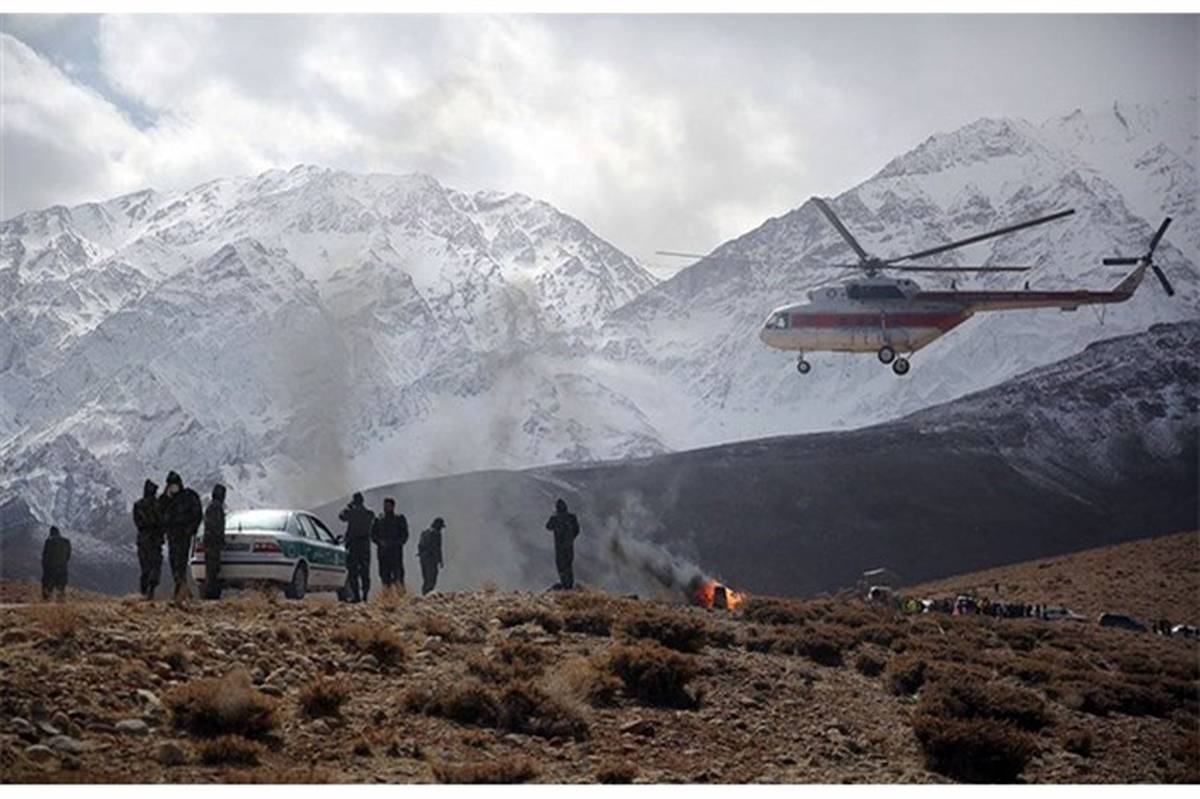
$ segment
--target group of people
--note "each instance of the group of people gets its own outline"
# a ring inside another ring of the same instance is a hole
[[[225,485],[215,484],[207,507],[203,507],[198,493],[185,485],[178,472],[170,471],[161,495],[154,480],[145,480],[142,497],[134,503],[132,512],[140,572],[140,593],[146,601],[153,600],[161,577],[164,543],[167,547],[175,603],[180,603],[190,596],[188,565],[194,539],[203,524],[202,547],[205,562],[204,599],[219,599],[221,594],[221,558],[225,543]],[[406,515],[396,513],[396,500],[385,497],[381,516],[366,507],[362,493],[355,493],[338,518],[347,524],[344,542],[347,552],[347,585],[342,598],[350,602],[366,602],[370,590],[371,544],[375,544],[380,578],[384,586],[404,588],[403,546],[410,540]],[[561,497],[544,527],[552,533],[559,581],[551,588],[558,590],[574,589],[574,541],[581,532],[578,520]],[[51,527],[42,552],[42,598],[65,595],[71,544],[56,527]],[[443,533],[447,523],[439,516],[418,536],[417,553],[422,575],[421,594],[426,595],[436,588],[439,572],[444,568]]]
[[[183,601],[191,593],[187,582],[188,562],[193,541],[202,523],[206,570],[205,599],[217,599],[220,595],[219,577],[221,552],[224,544],[226,487],[219,483],[214,485],[208,507],[203,509],[198,493],[184,485],[179,473],[170,471],[162,495],[158,494],[158,486],[150,479],[145,480],[142,497],[133,505],[133,519],[137,533],[137,550],[140,569],[140,592],[145,599],[152,600],[160,580],[163,544],[167,545],[170,569],[173,582],[173,597],[176,602]]]
[[[409,539],[408,523],[404,514],[395,514],[396,504],[393,498],[384,498],[382,515],[377,516],[365,506],[363,494],[355,492],[351,501],[339,514],[339,519],[347,524],[344,540],[347,551],[347,566],[348,574],[346,599],[350,602],[366,602],[370,588],[371,543],[375,543],[380,577],[385,588],[394,587],[404,588],[403,546]],[[427,594],[435,589],[440,570],[445,567],[442,542],[445,520],[438,516],[419,537],[417,548],[422,575],[422,595]]]

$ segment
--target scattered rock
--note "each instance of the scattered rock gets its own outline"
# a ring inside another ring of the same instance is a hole
[[[28,747],[24,750],[26,757],[35,762],[44,762],[53,758],[54,754],[53,750],[48,746],[40,744],[36,744]]]
[[[19,717],[14,717],[10,719],[8,727],[10,731],[17,735],[24,736],[28,735],[31,736],[36,735],[33,725],[29,723],[26,719]]]
[[[168,766],[176,766],[185,764],[187,761],[187,755],[181,746],[173,741],[164,741],[157,746],[156,753],[156,758],[159,763]]]
[[[81,761],[77,758],[71,755],[65,755],[62,759],[60,765],[63,770],[76,771],[81,768]]]
[[[331,730],[326,720],[322,719],[318,719],[311,724],[311,729],[315,734],[323,736],[330,734]]]
[[[37,729],[41,734],[49,736],[56,736],[61,735],[63,731],[49,722],[45,721],[39,721],[36,725]]]
[[[148,706],[161,709],[163,706],[161,701],[157,694],[147,689],[137,689],[135,693],[138,699]]]
[[[625,724],[620,727],[620,732],[624,734],[631,734],[646,737],[653,737],[656,733],[656,727],[652,721],[643,719],[638,719]]]
[[[275,697],[279,697],[283,696],[283,690],[279,686],[269,683],[267,683],[260,686],[259,690],[263,693]]]
[[[140,736],[146,736],[149,732],[149,727],[146,722],[140,719],[129,718],[119,721],[113,726],[118,733]]]
[[[66,735],[58,735],[51,738],[47,741],[47,745],[53,749],[60,752],[66,752],[72,754],[81,754],[88,751],[89,747],[86,743]]]
[[[11,644],[22,643],[28,640],[29,636],[25,630],[17,629],[8,629],[0,637],[0,644],[6,645]]]
[[[91,655],[90,662],[95,665],[104,666],[113,666],[117,665],[121,662],[121,658],[116,654],[109,652],[101,652]]]

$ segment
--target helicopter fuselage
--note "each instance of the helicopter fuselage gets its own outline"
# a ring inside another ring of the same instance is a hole
[[[797,351],[874,352],[886,346],[897,352],[915,352],[966,321],[977,312],[1040,308],[1075,310],[1079,305],[1122,302],[1131,296],[1144,275],[1146,265],[1141,265],[1112,291],[1039,291],[1026,289],[1013,291],[925,291],[914,280],[874,277],[816,289],[809,292],[808,302],[779,307],[769,315],[760,332],[760,339],[772,348]]]

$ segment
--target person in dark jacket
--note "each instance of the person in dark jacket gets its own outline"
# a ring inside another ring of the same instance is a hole
[[[49,535],[44,544],[42,556],[42,591],[43,599],[48,601],[56,591],[60,601],[64,599],[68,580],[68,565],[71,554],[71,544],[69,540],[61,535],[60,530],[55,526],[50,526]]]
[[[574,541],[579,534],[579,525],[576,515],[569,512],[565,501],[560,498],[556,501],[556,513],[551,516],[546,524],[546,529],[553,532],[556,564],[560,582],[554,587],[560,589],[572,589],[574,585],[573,565]]]
[[[225,543],[225,513],[224,502],[226,494],[225,486],[218,483],[213,488],[211,500],[204,514],[204,530],[203,535],[205,570],[205,599],[219,599],[221,592],[220,575],[222,551]]]
[[[179,602],[187,598],[190,591],[188,584],[188,563],[192,542],[203,519],[202,503],[197,493],[190,488],[185,488],[179,474],[172,470],[168,475],[164,491],[160,498],[160,504],[168,547],[168,553],[174,586],[174,601]]]
[[[137,551],[140,568],[140,592],[148,600],[152,600],[161,577],[162,553],[164,534],[162,515],[157,494],[158,486],[148,478],[144,484],[144,496],[133,505],[133,519],[137,533]]]
[[[423,579],[422,594],[426,595],[435,589],[439,571],[444,566],[442,542],[442,531],[445,526],[444,520],[439,517],[434,519],[430,527],[421,533],[418,543],[418,553]]]
[[[402,548],[409,538],[409,534],[406,517],[402,514],[395,514],[395,499],[385,498],[383,505],[383,515],[375,520],[372,527],[371,538],[376,545],[377,558],[381,581],[386,588],[398,584],[404,588],[404,572],[402,554]]]
[[[349,590],[349,602],[367,602],[370,585],[370,556],[371,533],[375,515],[365,507],[362,493],[355,492],[350,504],[339,513],[339,519],[347,523],[347,528],[344,540],[347,548],[347,559]]]

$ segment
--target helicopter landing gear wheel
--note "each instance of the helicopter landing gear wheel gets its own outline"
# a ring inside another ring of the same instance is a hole
[[[878,351],[878,357],[881,363],[886,364],[892,363],[896,356],[895,350],[891,346],[884,344]]]
[[[910,369],[909,361],[903,357],[896,357],[892,364],[892,368],[895,374],[900,376],[906,375]]]
[[[796,368],[799,374],[804,375],[808,374],[811,369],[811,364],[804,359],[802,354],[797,359]]]

